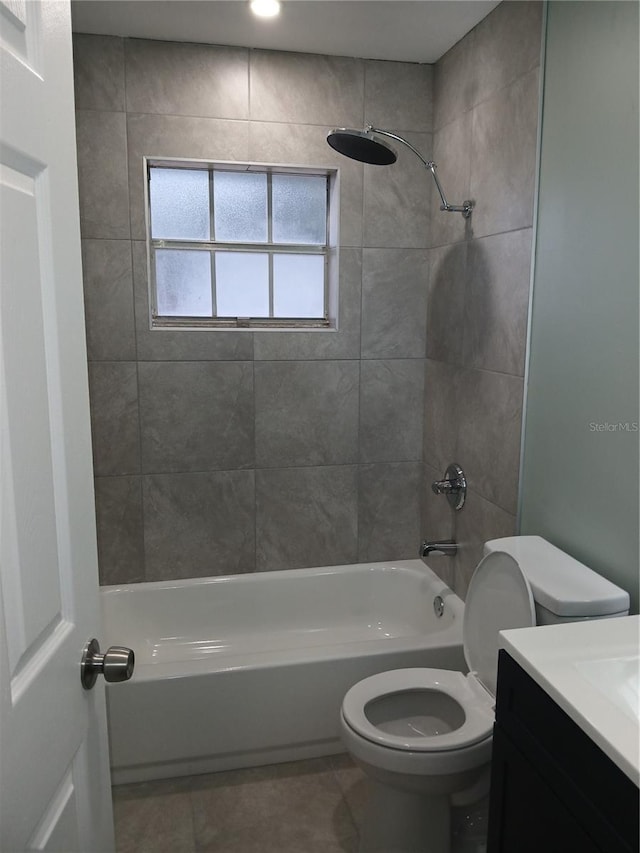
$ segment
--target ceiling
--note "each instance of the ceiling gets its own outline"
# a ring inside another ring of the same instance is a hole
[[[73,28],[76,32],[229,45],[388,60],[434,63],[497,5],[499,0],[352,0],[282,0],[281,14],[276,19],[258,19],[250,12],[248,0],[85,0],[72,0]]]

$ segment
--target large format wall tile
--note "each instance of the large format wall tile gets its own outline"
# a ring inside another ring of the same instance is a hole
[[[305,362],[255,362],[256,467],[283,467],[313,465],[332,465],[357,461],[358,447],[358,361],[309,361]]]
[[[361,366],[360,418],[360,462],[376,462],[421,460],[423,425],[424,359],[403,359],[362,361]]]
[[[147,580],[159,580],[220,575],[253,571],[255,550],[254,490],[254,471],[220,471],[209,473],[147,475],[143,477],[144,526]]]
[[[459,381],[457,406],[458,433],[457,460],[465,472],[470,487],[512,515],[516,513],[519,467],[523,380],[519,377],[474,370],[463,370]]]
[[[150,473],[204,471],[254,467],[253,365],[249,362],[177,362],[141,362],[139,366],[142,470]]]
[[[248,123],[241,121],[225,120],[184,116],[135,114],[129,113],[127,117],[127,132],[130,199],[131,233],[133,240],[146,240],[146,233],[144,205],[145,189],[143,157],[200,159],[211,161],[246,161],[248,157]]]
[[[247,330],[239,331],[217,329],[191,330],[187,331],[158,328],[150,329],[150,317],[146,244],[141,241],[134,241],[132,246],[135,305],[136,336],[137,356],[140,361],[195,361],[218,360],[244,361],[253,359],[253,333]]]
[[[73,34],[74,81],[76,110],[92,110],[125,111],[125,102],[124,42],[122,38],[95,35]]]
[[[254,120],[356,127],[361,126],[364,120],[364,66],[361,60],[343,57],[259,50],[252,50],[250,54],[250,117]]]
[[[289,331],[279,332],[267,331],[254,333],[255,360],[300,360],[323,359],[359,359],[360,349],[361,287],[362,273],[362,251],[358,249],[343,248],[339,253],[339,291],[338,330]]]
[[[471,175],[471,195],[476,204],[473,214],[473,232],[476,237],[532,226],[536,160],[539,78],[538,67],[475,108],[473,112]]]
[[[118,239],[130,239],[127,169],[126,117],[124,113],[78,110],[76,114],[76,125],[81,234],[85,238]]]
[[[429,132],[432,128],[432,82],[433,66],[425,64],[379,61],[370,60],[365,63],[365,100],[364,115],[365,123],[401,134],[405,131],[416,131]]]
[[[368,247],[391,247],[424,248],[429,245],[430,197],[431,177],[414,153],[403,145],[397,144],[398,160],[391,166],[366,165],[364,171],[364,229],[363,246]],[[405,133],[405,137],[420,153],[425,159],[429,159],[432,146],[432,134],[420,133]]]
[[[327,466],[319,467],[256,470],[256,569],[262,571],[352,563],[358,560],[357,527],[357,466]]]
[[[425,367],[424,433],[423,460],[441,473],[438,479],[442,478],[447,465],[457,461],[459,419],[458,406],[458,389],[462,374],[461,368],[443,362],[427,359]]]
[[[96,477],[95,485],[98,555],[100,580],[100,584],[118,584],[144,581],[144,554],[142,504],[142,485],[140,476],[121,476],[117,477]]]
[[[519,472],[520,430],[522,408],[523,380],[519,377],[479,370],[471,370],[428,359],[426,369],[425,398],[424,460],[443,474],[449,463],[456,462],[463,468],[470,488],[510,513],[515,515]]]
[[[89,366],[89,379],[91,410],[94,468],[95,475],[109,475],[138,473],[140,469],[140,439],[139,426],[137,366],[135,362],[121,362],[92,362]]]
[[[474,74],[476,86],[474,103],[479,103],[511,83],[520,76],[539,64],[542,28],[542,15],[543,3],[536,0],[529,0],[514,2],[508,0],[499,4],[496,9],[479,23],[474,32],[473,55]]]
[[[467,248],[469,244],[464,242],[433,249],[429,253],[429,284],[426,317],[426,353],[428,358],[460,364],[462,360],[464,341],[464,317],[468,270],[467,265]]]
[[[435,65],[433,80],[434,110],[433,129],[439,130],[473,106],[477,88],[474,66],[475,58],[473,48],[476,30],[473,30],[453,46]]]
[[[131,241],[82,240],[82,254],[87,351],[89,360],[134,360],[136,356],[131,249]]]
[[[464,361],[467,366],[524,376],[531,253],[531,228],[471,241],[468,247],[467,284],[464,311]]]
[[[334,125],[323,126],[283,123],[271,121],[252,121],[249,125],[249,160],[254,162],[296,166],[307,166],[339,170],[340,182],[340,220],[338,241],[341,246],[362,247],[363,197],[363,164],[337,154],[328,144],[326,138]]]
[[[425,354],[426,314],[428,275],[428,256],[426,251],[390,249],[365,249],[363,253],[362,314],[362,332],[361,353],[363,358],[422,358]]]
[[[248,118],[248,52],[246,48],[135,39],[127,39],[125,48],[127,83],[127,108],[129,112],[170,114],[235,119]]]
[[[401,559],[413,559],[417,556],[419,544],[420,493],[422,474],[422,466],[418,461],[361,465],[359,473],[358,528],[358,559],[362,562]]]

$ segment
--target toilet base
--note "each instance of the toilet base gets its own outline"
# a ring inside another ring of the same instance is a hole
[[[428,795],[401,791],[369,778],[369,795],[360,836],[360,853],[451,853],[450,800],[449,795]]]

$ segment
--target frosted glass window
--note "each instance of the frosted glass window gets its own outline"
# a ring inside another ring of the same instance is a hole
[[[274,292],[274,317],[311,318],[322,318],[325,312],[324,297],[324,257],[319,255],[275,254],[273,258]]]
[[[325,176],[272,174],[272,238],[274,243],[321,245],[326,244],[326,222],[327,182]]]
[[[210,240],[209,190],[209,175],[207,170],[196,170],[161,168],[151,168],[150,183],[151,234],[153,239],[190,240]]]
[[[166,250],[158,249],[155,254],[156,292],[157,312],[159,316],[185,316],[210,317],[212,313],[211,268],[210,255],[209,251],[185,250]]]
[[[267,175],[263,173],[224,172],[215,170],[214,175],[214,224],[216,240],[222,242],[266,242],[268,238],[267,225]]]
[[[337,190],[335,173],[319,169],[315,174],[303,167],[178,160],[155,160],[145,159],[149,208],[147,243],[152,262],[149,281],[154,327],[245,327],[249,326],[330,327],[334,321],[326,306],[335,305],[336,259],[329,249],[337,244],[333,217],[329,217],[329,186]]]
[[[216,252],[215,259],[217,306],[217,317],[269,317],[269,268],[268,253],[228,252]]]

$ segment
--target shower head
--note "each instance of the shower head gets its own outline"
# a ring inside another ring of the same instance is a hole
[[[441,200],[440,210],[447,212],[461,212],[464,218],[470,218],[474,202],[464,201],[462,205],[452,205],[448,203],[437,175],[435,162],[425,159],[417,149],[408,141],[395,133],[368,125],[365,129],[336,128],[328,134],[327,141],[330,146],[339,153],[352,159],[372,165],[390,165],[396,162],[397,154],[394,148],[385,139],[391,139],[409,148],[432,174]]]
[[[372,165],[390,165],[396,162],[397,154],[391,145],[375,134],[371,128],[362,130],[345,128],[336,128],[327,137],[328,144],[339,153],[350,158]]]

